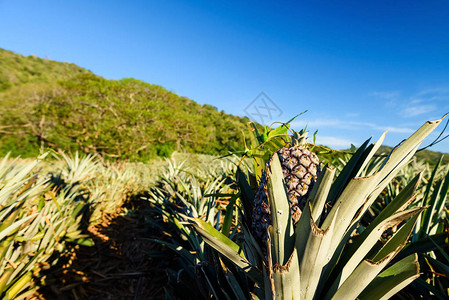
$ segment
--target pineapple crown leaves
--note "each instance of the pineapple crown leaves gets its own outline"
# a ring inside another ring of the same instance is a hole
[[[279,122],[275,122],[270,125],[270,127],[264,125],[264,133],[257,138],[260,140],[261,144],[263,144],[269,141],[274,138],[279,137],[286,137],[287,133],[291,126],[291,122],[293,121],[299,116],[306,113],[307,111],[307,110],[295,116],[285,123]],[[271,128],[276,124],[280,124],[282,125],[278,127],[273,129]]]
[[[253,122],[249,122],[248,125],[252,134],[251,137],[251,144],[249,148],[244,139],[245,144],[244,157],[257,158],[263,158],[266,162],[273,153],[292,141],[292,135],[288,134],[288,130],[292,131],[291,126],[291,122],[301,115],[307,112],[307,110],[297,115],[285,123],[281,122],[273,122],[270,126],[264,125],[262,132],[259,125]],[[273,128],[274,124],[280,124],[280,126]]]
[[[311,149],[318,154],[353,154],[356,150],[355,146],[351,145],[351,149],[343,151],[331,149],[327,147],[319,145],[316,145],[316,138],[319,130],[315,131],[312,137],[312,142],[308,136],[307,124],[303,129],[296,131],[291,128],[291,122],[293,121],[299,116],[307,112],[307,110],[295,116],[285,123],[281,122],[273,122],[270,126],[264,125],[262,133],[256,124],[250,121],[248,124],[252,133],[251,140],[251,149],[247,146],[245,140],[245,146],[244,157],[257,158],[262,158],[266,163],[273,153],[282,148],[288,145],[292,145],[311,146]],[[273,128],[274,124],[280,124],[280,126]]]
[[[307,143],[308,139],[308,131],[306,131],[307,127],[305,128],[300,130],[299,132],[292,130],[293,131],[292,138],[292,144],[299,145],[304,145]],[[315,141],[316,132],[314,135],[314,139]]]
[[[306,145],[311,144],[315,147],[316,140],[316,136],[318,132],[318,130],[315,131],[313,135],[312,143],[309,143],[309,139],[308,135],[309,131],[307,131],[307,125],[306,127],[300,130],[299,132],[292,129],[291,130],[292,134],[291,135],[291,143],[293,147],[294,145],[301,146],[308,146]]]

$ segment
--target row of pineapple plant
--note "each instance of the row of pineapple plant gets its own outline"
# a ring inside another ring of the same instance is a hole
[[[223,228],[230,236],[236,235],[232,209],[237,198],[233,195],[235,184],[230,180],[235,174],[236,164],[229,160],[215,160],[203,167],[188,165],[186,160],[180,161],[170,160],[166,170],[161,173],[155,185],[148,192],[144,198],[150,202],[152,208],[148,215],[152,217],[149,221],[152,227],[160,230],[160,234],[153,241],[162,245],[171,252],[163,251],[155,251],[150,255],[162,262],[161,268],[166,268],[167,281],[162,281],[168,299],[174,298],[195,299],[208,297],[211,288],[216,288],[216,282],[208,279],[216,276],[214,268],[207,263],[212,260],[210,248],[196,232],[189,225],[189,220],[193,218],[202,218],[219,229]],[[174,253],[179,257],[173,262],[167,265],[167,261],[173,260]]]
[[[321,173],[313,151],[323,151],[322,147],[315,147],[305,141],[304,132],[290,137],[286,134],[288,126],[281,126],[273,130],[266,127],[264,133],[258,134],[256,126],[252,127],[254,134],[253,147],[245,153],[253,157],[255,163],[252,171],[242,167],[237,173],[240,187],[237,204],[240,237],[229,238],[229,232],[220,232],[214,224],[200,217],[189,218],[192,225],[204,241],[216,251],[215,263],[226,283],[220,291],[213,290],[214,297],[222,296],[226,298],[295,299],[386,299],[396,293],[420,276],[417,251],[408,251],[409,255],[393,262],[395,257],[399,257],[415,227],[422,228],[422,219],[429,220],[426,213],[422,214],[428,207],[428,202],[417,202],[415,193],[423,175],[418,174],[367,224],[362,224],[361,220],[381,193],[413,156],[425,137],[429,135],[442,120],[425,123],[417,132],[396,148],[381,162],[373,165],[372,159],[383,141],[385,133],[377,143],[369,144],[368,140],[355,152],[335,179],[335,169],[325,165]],[[441,196],[436,204],[439,211],[445,194],[439,189]]]
[[[52,269],[68,249],[68,243],[76,243],[89,246],[94,244],[87,234],[87,227],[101,221],[104,215],[116,212],[128,196],[139,192],[153,182],[155,170],[143,164],[123,163],[108,163],[104,165],[91,156],[82,156],[77,153],[72,155],[48,153],[36,159],[13,159],[8,156],[0,160],[0,299],[19,299],[29,297],[40,285],[51,284],[51,279],[44,274],[52,274]]]
[[[40,278],[42,271],[47,269],[57,262],[58,254],[64,252],[67,241],[75,241],[88,245],[92,243],[82,231],[82,219],[87,211],[87,200],[82,189],[73,185],[63,185],[55,181],[36,170],[42,157],[32,162],[22,162],[18,160],[10,160],[6,157],[0,161],[0,293],[0,299],[18,299],[26,297],[33,293],[35,288],[34,280],[43,282],[44,278]]]
[[[427,178],[426,182],[420,187],[422,192],[417,194],[415,204],[425,208],[422,214],[418,216],[416,225],[409,239],[409,243],[405,246],[403,251],[398,255],[398,259],[410,253],[414,252],[418,253],[421,270],[421,276],[417,279],[407,288],[412,295],[420,294],[427,298],[434,297],[442,299],[449,298],[449,212],[447,202],[447,198],[449,187],[449,166],[441,167],[442,157],[437,163]]]

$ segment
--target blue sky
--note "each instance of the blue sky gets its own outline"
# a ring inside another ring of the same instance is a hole
[[[262,91],[280,110],[267,122],[287,120],[305,110],[309,111],[294,122],[297,129],[306,124],[312,132],[318,129],[317,142],[337,148],[346,148],[352,143],[357,146],[370,137],[377,139],[385,130],[389,130],[385,144],[394,145],[406,138],[426,121],[437,119],[449,110],[449,1],[266,1],[46,1],[0,0],[0,47],[26,55],[32,54],[60,61],[73,62],[109,79],[130,77],[161,85],[172,91],[203,104],[207,103],[234,115],[246,115],[245,110]],[[431,148],[436,151],[449,152],[449,139]],[[246,112],[253,114],[251,106]]]

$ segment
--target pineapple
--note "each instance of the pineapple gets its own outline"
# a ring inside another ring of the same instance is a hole
[[[300,217],[314,183],[316,181],[320,171],[320,163],[318,157],[314,153],[307,149],[306,142],[306,138],[307,132],[300,132],[299,134],[295,132],[293,139],[293,146],[282,148],[276,152],[281,163],[285,183],[288,195],[290,210],[293,224],[296,225]],[[260,184],[254,200],[254,209],[252,219],[252,231],[258,241],[264,246],[267,237],[267,229],[270,224],[270,209],[267,194],[267,183],[266,172],[264,172],[261,178]],[[269,168],[269,163],[267,163],[267,168]]]

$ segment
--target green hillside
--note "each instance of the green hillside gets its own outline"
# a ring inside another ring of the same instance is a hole
[[[26,57],[7,50],[0,49],[0,92],[14,86],[26,83],[35,82],[40,82],[38,83],[68,79],[78,74],[92,73],[91,72],[74,64],[68,63],[62,63],[37,57],[33,55]]]
[[[105,158],[143,161],[158,156],[168,156],[174,151],[220,155],[226,154],[231,150],[243,150],[243,134],[248,132],[246,125],[248,119],[227,114],[209,105],[201,105],[186,97],[179,96],[160,86],[133,79],[107,80],[74,64],[58,62],[33,56],[23,56],[0,48],[0,157],[10,152],[15,156],[29,157],[36,156],[41,152],[50,149],[91,153]],[[442,154],[426,150],[417,154],[418,158],[436,162]],[[380,150],[386,151],[392,148],[385,147]]]
[[[30,56],[25,57],[0,48],[0,156],[12,151],[12,155],[35,156],[41,151],[49,148],[98,154],[107,158],[116,158],[142,161],[157,156],[166,156],[175,150],[209,154],[226,154],[230,150],[242,150],[243,136],[248,119],[226,114],[209,105],[200,105],[188,98],[179,96],[160,86],[133,79],[107,80],[73,64],[62,63]]]

